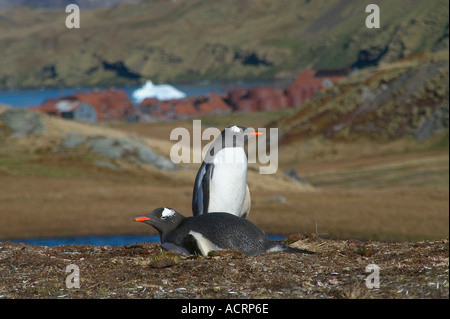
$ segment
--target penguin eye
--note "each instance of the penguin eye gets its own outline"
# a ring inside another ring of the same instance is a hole
[[[166,216],[161,216],[161,219],[164,219],[162,220],[166,219]]]

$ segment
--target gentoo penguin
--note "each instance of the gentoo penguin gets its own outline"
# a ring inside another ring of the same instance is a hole
[[[249,214],[251,202],[249,189],[247,183],[247,157],[244,148],[245,143],[250,137],[261,135],[261,132],[234,125],[224,129],[211,145],[200,167],[196,177],[193,192],[192,207],[193,215],[196,216],[212,212],[225,212],[244,218]]]
[[[281,241],[270,240],[265,233],[248,220],[226,213],[205,214],[192,217],[186,217],[171,208],[162,207],[154,210],[148,214],[135,217],[133,220],[146,223],[154,227],[160,233],[161,244],[163,248],[180,253],[189,254],[199,254],[206,256],[211,251],[230,249],[239,251],[248,256],[254,256],[269,252],[281,251],[301,253],[313,253],[308,251],[289,247]]]

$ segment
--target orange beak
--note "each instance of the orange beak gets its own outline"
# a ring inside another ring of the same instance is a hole
[[[140,217],[136,217],[135,220],[135,221],[142,222],[150,219],[152,219],[146,216],[138,216]]]
[[[254,132],[249,133],[249,135],[258,136],[264,134],[261,132],[256,131]]]

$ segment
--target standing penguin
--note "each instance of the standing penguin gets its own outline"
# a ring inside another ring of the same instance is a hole
[[[226,213],[221,213],[207,214],[191,217],[186,217],[171,208],[162,207],[154,210],[148,214],[135,217],[135,221],[143,222],[152,226],[159,232],[162,246],[165,249],[186,254],[200,254],[206,257],[210,251],[229,249],[237,250],[248,256],[254,256],[262,254],[266,252],[275,252],[280,251],[298,253],[306,253],[311,254],[312,252],[300,249],[292,248],[281,241],[273,240],[269,239],[265,233],[248,220]]]
[[[263,134],[255,130],[235,125],[224,129],[221,133],[211,145],[201,165],[196,177],[193,191],[192,208],[194,217],[211,212],[226,212],[244,218],[247,216],[250,210],[251,202],[249,189],[247,183],[247,157],[244,148],[245,142],[251,137]]]

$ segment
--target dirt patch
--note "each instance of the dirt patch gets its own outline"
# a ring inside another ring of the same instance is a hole
[[[61,246],[55,247],[31,246],[4,242],[0,244],[0,298],[178,298],[182,299],[201,298],[274,298],[449,298],[448,272],[449,262],[449,252],[448,239],[413,243],[395,243],[325,240],[316,236],[298,235],[291,236],[292,246],[309,248],[317,253],[312,255],[283,253],[268,253],[255,257],[246,257],[234,251],[224,251],[209,257],[174,255],[162,251],[159,244],[143,244],[117,247],[103,246]],[[68,288],[66,284],[73,271],[66,272],[67,265],[75,265],[79,270],[79,288]],[[366,281],[375,285],[376,280],[366,279],[375,271],[365,271],[368,265],[379,267],[379,288],[367,289]]]
[[[104,175],[93,169],[82,172],[89,176],[73,176],[69,178],[37,176],[14,176],[1,174],[0,194],[1,210],[0,239],[72,236],[132,234],[147,234],[156,233],[153,229],[133,222],[134,216],[148,212],[157,207],[166,206],[173,207],[186,216],[191,216],[192,182],[196,171],[183,171],[158,175],[143,172],[139,175],[107,171]],[[252,208],[248,219],[267,233],[287,235],[302,232],[316,233],[323,237],[383,240],[413,240],[436,239],[448,237],[448,189],[356,189],[352,190],[324,189],[301,191],[290,189],[289,184],[273,183],[272,188],[265,188],[262,183],[254,183],[251,178],[249,184],[252,191]]]

